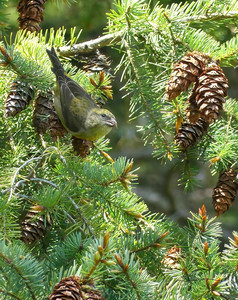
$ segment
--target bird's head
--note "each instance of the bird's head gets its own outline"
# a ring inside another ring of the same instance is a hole
[[[89,113],[86,120],[85,125],[87,131],[91,131],[93,136],[93,140],[96,140],[103,136],[104,136],[110,132],[113,127],[117,127],[117,123],[115,117],[111,112],[106,109],[97,108],[93,108]]]

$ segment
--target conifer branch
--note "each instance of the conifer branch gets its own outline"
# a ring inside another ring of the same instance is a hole
[[[84,42],[79,44],[75,44],[71,46],[65,46],[59,47],[59,53],[60,55],[68,57],[69,56],[73,56],[79,54],[84,54],[92,52],[100,48],[111,45],[114,45],[121,40],[122,36],[122,32],[119,32],[115,34],[108,34],[101,37]]]
[[[60,149],[56,148],[58,147],[52,146],[46,149],[47,150],[56,150],[57,154],[58,154],[61,161],[67,166],[67,162],[65,158],[61,153]]]
[[[75,219],[65,210],[63,208],[63,211],[67,216],[69,219],[70,221],[71,219],[72,223],[76,224],[77,223]],[[80,227],[80,229],[82,233],[82,229]]]
[[[80,217],[83,221],[87,227],[90,233],[93,237],[95,240],[96,238],[96,236],[95,236],[91,227],[88,222],[84,217],[81,212],[80,208],[79,207],[73,200],[71,197],[67,196],[70,200],[73,205],[77,211]]]
[[[46,157],[43,155],[36,165],[27,176],[26,179],[29,179],[35,176],[37,170],[44,164]]]
[[[93,273],[96,269],[99,264],[100,262],[101,264],[101,256],[98,250],[95,254],[94,259],[94,264],[88,273],[84,278],[84,280],[88,280],[89,278]],[[98,259],[97,257],[98,255]]]
[[[77,222],[67,211],[63,209],[62,211],[65,213],[68,218],[72,223],[77,224]],[[79,227],[76,227],[82,232],[80,233],[84,233],[84,232],[83,228]]]
[[[20,187],[25,183],[29,183],[31,181],[36,181],[46,183],[52,186],[57,189],[58,189],[58,186],[52,182],[48,180],[41,178],[27,178],[29,179],[24,179],[17,182],[15,186],[15,188],[19,188]]]
[[[195,16],[191,16],[179,19],[177,19],[177,21],[187,23],[197,22],[212,21],[219,21],[227,19],[233,19],[238,17],[238,11],[234,11],[226,14],[213,13],[211,14]]]
[[[3,295],[8,295],[18,300],[23,300],[11,292],[6,290],[0,289],[0,293],[5,294]]]
[[[237,55],[238,50],[238,46],[237,48],[232,51],[234,52],[230,52],[218,58],[219,61],[226,60],[235,55]],[[237,59],[236,59],[233,61],[237,63]]]
[[[171,62],[172,68],[174,63],[173,59],[175,55],[175,44],[177,44],[177,42],[174,36],[173,32],[171,28],[171,21],[169,17],[166,13],[165,11],[164,13],[165,19],[167,20],[168,24],[168,30],[169,30],[172,43],[171,44],[172,51],[171,56]]]
[[[21,72],[21,68],[19,68],[19,66],[14,63],[13,59],[7,51],[1,46],[0,45],[0,50],[3,55],[5,58],[4,62],[2,61],[1,60],[0,65],[4,65],[6,68],[9,64],[10,65],[12,69],[15,73],[20,75],[20,76],[24,78],[25,77],[24,73]]]
[[[3,193],[5,194],[6,193],[10,190],[10,193],[7,203],[9,203],[13,195],[15,188],[15,183],[17,176],[21,169],[22,169],[28,164],[35,160],[39,160],[42,158],[40,157],[34,157],[28,160],[22,165],[17,169],[13,177],[10,189],[5,190]]]
[[[63,209],[62,211],[63,211],[68,218],[72,223],[76,224],[77,222],[67,211]],[[28,199],[33,200],[31,196],[30,198],[29,196],[18,193],[15,195],[17,196],[24,199],[28,200],[30,200]],[[32,180],[32,181],[36,180],[39,181],[37,180],[44,182],[48,182],[46,183],[51,184],[55,187],[57,186],[55,184],[50,182],[50,181],[45,180],[41,181],[43,180],[38,178],[34,178],[30,180]],[[26,182],[27,182],[28,184],[29,180],[21,180],[23,181],[19,181],[20,185],[21,185]],[[81,232],[84,233],[84,230],[80,227],[78,227]]]
[[[145,246],[131,251],[131,253],[135,253],[143,251],[154,247],[158,248],[162,246],[161,245],[157,243],[152,243],[150,244]]]
[[[14,189],[17,187],[21,186],[25,183],[29,183],[31,181],[36,181],[46,183],[52,186],[58,190],[61,189],[56,184],[48,180],[41,178],[30,178],[28,179],[19,181],[15,186]],[[68,198],[71,202],[77,211],[80,217],[83,221],[87,227],[91,235],[95,238],[96,238],[93,232],[91,227],[88,222],[84,217],[81,212],[81,211],[79,207],[73,200],[70,196],[67,196]]]
[[[162,246],[162,245],[158,243],[168,235],[169,231],[168,231],[164,233],[158,238],[153,242],[152,242],[149,244],[143,247],[133,250],[131,250],[131,253],[135,253],[146,250],[152,247],[155,248],[161,248]]]
[[[37,298],[36,298],[34,293],[30,286],[28,281],[24,276],[19,268],[15,265],[13,261],[7,257],[1,252],[0,253],[0,257],[15,270],[22,279],[25,284],[27,287],[30,293],[33,300],[37,300]]]
[[[137,66],[136,68],[134,57],[128,43],[125,40],[125,46],[129,60],[135,75],[135,79],[137,84],[137,88],[139,89],[142,101],[143,104],[149,116],[153,122],[155,126],[155,127],[160,133],[168,149],[170,149],[169,143],[168,142],[160,125],[158,121],[154,115],[153,111],[149,104],[148,105],[146,97],[144,94],[141,82],[140,77],[137,70]]]
[[[135,291],[137,296],[137,299],[140,300],[141,300],[141,297],[139,291],[135,282],[133,281],[128,272],[129,266],[127,263],[125,266],[121,259],[119,255],[117,254],[115,254],[115,257],[118,264],[121,268],[126,277]]]
[[[28,180],[33,180],[32,178],[35,174],[38,168],[39,169],[41,167],[45,160],[45,157],[43,156],[41,157],[35,158],[40,161],[36,164],[35,168],[30,171],[30,172],[26,177],[26,179],[18,181],[13,188],[13,184],[12,183],[11,187],[3,191],[2,193],[5,194],[10,190],[10,191],[13,190],[12,193],[13,193],[15,189],[21,187],[24,183],[30,181]],[[30,161],[26,162],[25,165],[21,166],[19,170],[17,170],[14,176],[16,177],[20,170],[22,168],[31,161],[35,159],[30,159]],[[44,180],[39,178],[37,179],[34,180]],[[15,182],[16,178],[14,179],[13,177],[14,181],[12,182]]]

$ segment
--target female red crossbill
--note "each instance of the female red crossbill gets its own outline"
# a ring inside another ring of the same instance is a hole
[[[54,97],[54,105],[57,113],[63,125],[70,134],[78,138],[94,141],[106,135],[111,131],[112,127],[117,126],[116,120],[113,114],[109,111],[98,107],[91,97],[79,84],[67,76],[58,58],[54,48],[52,46],[51,50],[46,50],[53,65],[52,70],[56,77],[57,84]]]

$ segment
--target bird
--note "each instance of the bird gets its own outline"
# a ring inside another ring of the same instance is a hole
[[[88,140],[93,142],[106,135],[110,132],[113,127],[117,127],[117,122],[115,117],[109,110],[98,107],[89,94],[75,81],[65,74],[65,71],[53,46],[51,50],[47,49],[46,50],[52,64],[51,70],[55,74],[57,83],[54,96],[54,104],[56,112],[63,125],[70,134],[76,138]]]

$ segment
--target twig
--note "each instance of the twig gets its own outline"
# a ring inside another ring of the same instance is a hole
[[[67,211],[63,209],[62,211],[64,212],[70,221],[72,221],[72,223],[76,224],[77,222]],[[32,197],[18,193],[15,195],[17,196],[24,199],[31,200],[32,200]],[[84,232],[84,231],[80,226],[79,229],[83,234]],[[48,182],[49,184],[49,181]]]
[[[213,13],[213,14],[197,16],[191,16],[179,19],[179,17],[176,21],[182,22],[186,22],[190,23],[193,22],[210,21],[214,21],[228,19],[232,19],[237,16],[238,18],[238,11],[232,11],[234,12],[229,12],[227,15],[223,14]]]
[[[67,162],[64,156],[63,156],[58,148],[54,146],[52,146],[46,149],[47,150],[53,149],[56,150],[59,156],[61,161],[67,166]]]
[[[69,219],[75,224],[77,223],[75,219],[65,210],[63,209],[62,211],[66,214]],[[80,229],[82,230],[81,227]]]
[[[93,232],[91,227],[88,222],[84,217],[81,212],[80,208],[79,207],[70,196],[67,195],[67,197],[73,205],[77,211],[80,217],[83,221],[87,227],[91,235],[96,239],[96,237]],[[37,181],[46,183],[52,186],[58,190],[60,190],[59,186],[52,182],[48,180],[41,178],[31,178],[27,180],[22,180],[18,182],[15,186],[15,188],[20,186],[26,182],[33,181]],[[82,232],[84,231],[81,228]],[[25,198],[24,196],[23,194],[23,198]],[[76,223],[75,220],[74,223]],[[70,219],[72,220],[71,217]],[[68,217],[68,214],[67,215]]]
[[[33,199],[30,197],[31,196],[21,194],[19,193],[14,194],[18,197],[29,200]]]
[[[70,196],[67,196],[68,198],[71,202],[77,211],[79,215],[82,219],[87,227],[91,235],[96,239],[96,237],[93,232],[91,227],[88,223],[88,222],[83,216],[79,207],[73,200]]]
[[[50,181],[42,178],[28,178],[30,179],[26,179],[18,181],[16,185],[15,184],[15,188],[21,187],[24,183],[31,181],[37,181],[46,183],[53,186],[54,188],[59,189],[57,185]]]
[[[29,179],[35,176],[36,171],[42,166],[45,161],[45,156],[42,156],[41,158],[32,171],[27,175],[26,179]]]
[[[63,209],[62,211],[66,214],[69,220],[75,224],[78,222],[67,212],[67,211]],[[82,234],[83,232],[84,234],[84,232],[83,228],[79,227],[78,227]]]
[[[39,160],[43,158],[41,157],[35,157],[37,158],[32,158],[28,160],[22,165],[19,167],[15,173],[13,178],[12,181],[10,189],[10,193],[9,197],[7,201],[7,203],[9,203],[13,195],[13,193],[15,189],[15,184],[14,184],[16,180],[16,178],[21,169],[25,167],[26,165],[35,160]],[[2,192],[5,193],[5,192],[6,191]]]
[[[122,38],[122,34],[123,33],[119,32],[115,34],[108,34],[101,37],[78,44],[75,44],[71,46],[63,46],[59,48],[59,53],[60,55],[68,57],[69,56],[73,56],[79,54],[83,54],[92,52],[96,50],[97,49],[110,45],[115,44],[121,40]]]

